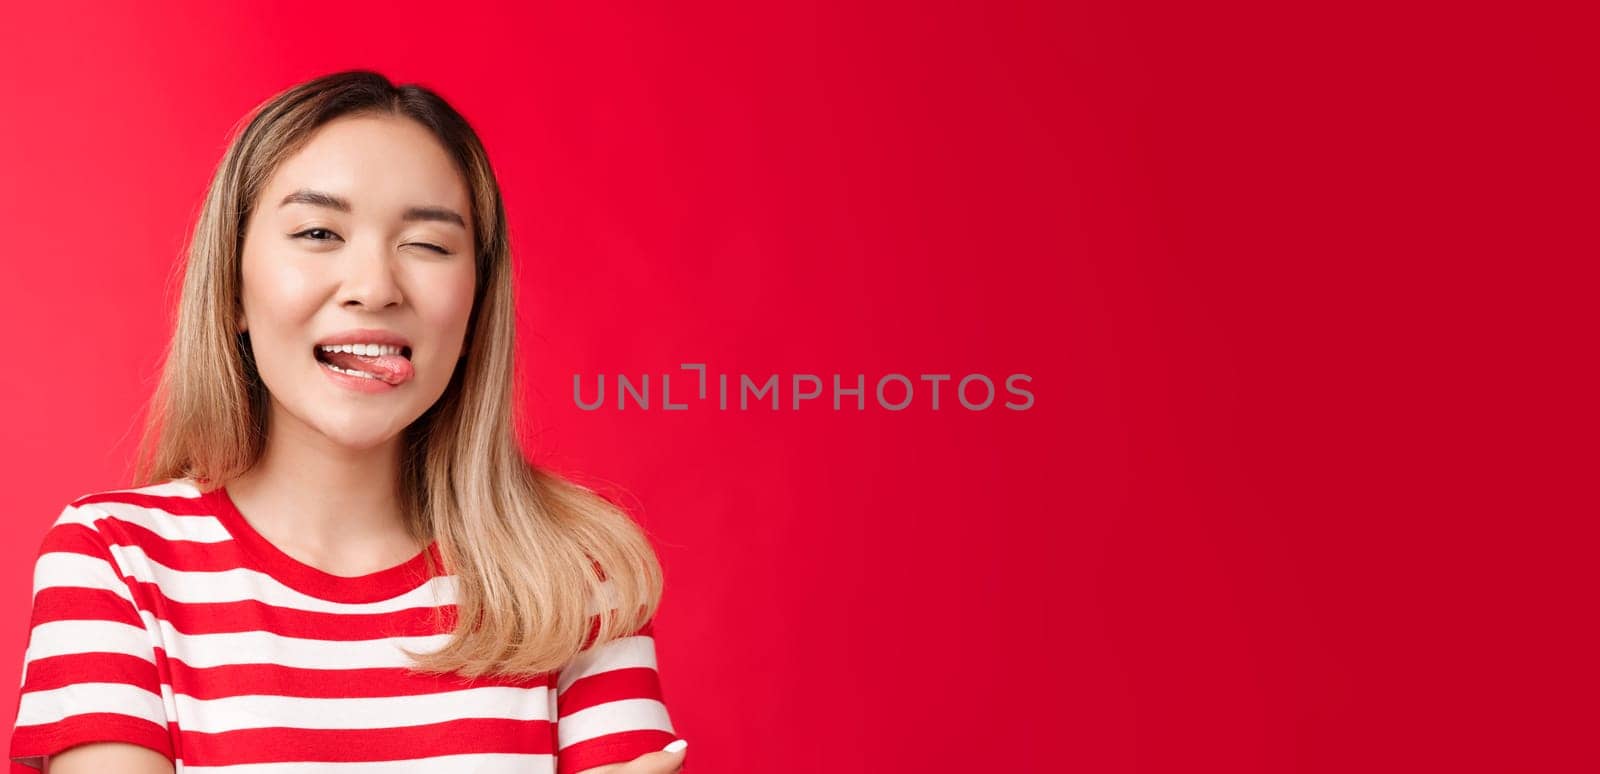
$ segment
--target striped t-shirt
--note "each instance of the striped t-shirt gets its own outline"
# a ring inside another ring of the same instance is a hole
[[[586,649],[564,668],[535,679],[436,677],[407,672],[407,650],[425,653],[445,644],[454,611],[454,575],[425,578],[426,553],[440,559],[437,542],[405,563],[358,577],[335,576],[295,559],[271,544],[244,519],[223,487],[204,492],[189,478],[156,485],[84,495],[67,506],[43,538],[34,569],[32,614],[10,756],[12,773],[39,769],[42,757],[93,740],[130,742],[165,753],[178,771],[250,774],[447,772],[568,774],[658,751],[675,738],[657,676],[652,620],[632,636]]]

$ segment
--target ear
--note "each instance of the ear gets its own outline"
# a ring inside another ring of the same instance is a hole
[[[247,328],[246,322],[242,311],[236,316],[236,335],[246,332]]]

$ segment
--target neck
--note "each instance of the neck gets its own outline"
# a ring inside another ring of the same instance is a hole
[[[226,483],[230,496],[255,527],[280,547],[294,547],[307,556],[337,557],[340,563],[383,565],[395,556],[406,558],[419,549],[407,535],[398,479],[405,440],[399,434],[376,446],[358,449],[343,445],[287,414],[273,401],[267,442],[260,458],[248,471]]]

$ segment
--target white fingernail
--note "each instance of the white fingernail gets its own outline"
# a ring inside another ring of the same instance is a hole
[[[670,752],[677,752],[686,748],[687,744],[686,740],[682,739],[678,739],[670,743],[662,749],[663,751]]]

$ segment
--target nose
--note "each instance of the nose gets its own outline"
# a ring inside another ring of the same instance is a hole
[[[341,295],[340,306],[359,306],[375,310],[398,304],[402,299],[401,287],[394,272],[395,257],[387,247],[380,243],[366,249],[345,251],[346,267],[340,291]]]

